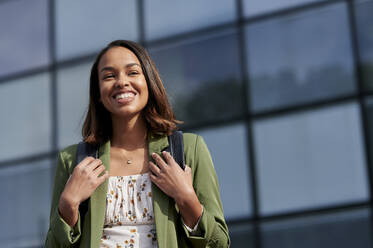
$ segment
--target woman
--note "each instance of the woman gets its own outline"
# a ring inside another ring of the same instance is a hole
[[[76,165],[76,156],[77,144],[60,151],[56,173],[49,229],[46,241],[47,247],[199,247],[229,247],[228,231],[224,218],[218,188],[218,184],[212,161],[205,143],[201,137],[193,134],[183,134],[186,167],[183,171],[169,153],[163,151],[168,145],[167,135],[171,134],[180,122],[176,120],[169,104],[165,90],[154,64],[145,49],[136,42],[118,40],[111,43],[99,53],[91,70],[89,107],[82,133],[84,141],[99,146],[97,159],[87,157]],[[79,205],[89,197],[89,208],[82,227]]]

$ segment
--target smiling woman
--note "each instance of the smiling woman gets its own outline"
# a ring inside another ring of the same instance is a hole
[[[169,153],[164,151],[169,146],[167,136],[172,134],[181,122],[175,119],[163,85],[155,66],[146,50],[138,44],[130,41],[117,40],[111,43],[99,53],[92,67],[90,81],[90,98],[87,116],[82,129],[83,140],[92,145],[98,146],[98,158],[87,157],[76,165],[77,144],[67,147],[59,153],[51,211],[50,226],[46,241],[46,247],[219,247],[229,247],[228,229],[224,219],[216,175],[209,152],[202,138],[194,134],[183,134],[185,163],[185,171],[180,167]],[[86,221],[82,222],[78,206],[88,198],[90,202],[88,211],[84,217]]]

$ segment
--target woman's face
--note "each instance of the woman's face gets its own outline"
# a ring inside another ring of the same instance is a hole
[[[141,114],[141,112],[145,107],[148,101],[148,89],[145,77],[143,73],[141,65],[138,59],[134,53],[128,49],[123,47],[113,47],[108,50],[101,58],[98,65],[98,73],[100,93],[100,100],[107,110],[111,113],[112,117],[123,117],[130,118]]]

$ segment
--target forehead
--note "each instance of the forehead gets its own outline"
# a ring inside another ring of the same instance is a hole
[[[101,68],[105,66],[115,66],[124,67],[129,64],[135,63],[140,65],[140,62],[134,53],[130,50],[126,48],[122,47],[113,47],[108,50],[100,59],[98,66],[99,72]]]

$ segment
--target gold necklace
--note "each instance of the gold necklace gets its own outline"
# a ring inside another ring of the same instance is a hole
[[[120,149],[119,152],[120,150],[120,154],[124,159],[125,160],[127,165],[129,165],[133,163],[133,159],[131,158],[129,158],[123,154],[123,150],[125,149]],[[145,142],[139,147],[144,148],[145,152],[146,152],[146,146],[143,146],[147,143]]]

